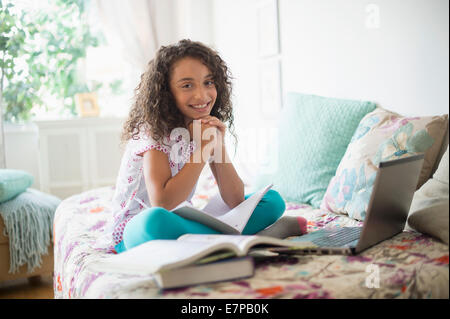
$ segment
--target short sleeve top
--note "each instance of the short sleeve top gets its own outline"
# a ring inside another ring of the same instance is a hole
[[[157,142],[146,133],[141,131],[136,137],[130,139],[127,143],[122,159],[116,182],[115,192],[113,198],[113,222],[109,224],[106,231],[107,235],[112,233],[112,242],[110,241],[108,246],[111,248],[121,242],[123,238],[123,231],[127,222],[136,215],[142,211],[152,206],[149,199],[143,174],[143,154],[147,151],[153,149],[159,150],[167,155],[171,171],[172,176],[175,176],[183,167],[189,159],[191,154],[197,148],[194,141],[188,142],[181,134],[176,136],[166,136]],[[190,201],[194,195],[197,184],[196,183],[186,201]]]

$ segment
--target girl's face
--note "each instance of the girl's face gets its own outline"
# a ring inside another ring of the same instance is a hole
[[[209,69],[200,60],[190,57],[185,57],[174,63],[171,70],[170,79],[170,89],[174,97],[177,107],[184,116],[186,125],[193,120],[209,115],[216,100],[217,96],[217,91],[213,80],[213,76]]]

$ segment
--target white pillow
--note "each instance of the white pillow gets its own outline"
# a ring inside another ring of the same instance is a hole
[[[422,233],[427,234],[440,239],[448,245],[449,243],[449,152],[448,146],[436,171],[430,179],[415,193],[411,206],[406,229],[412,228]]]

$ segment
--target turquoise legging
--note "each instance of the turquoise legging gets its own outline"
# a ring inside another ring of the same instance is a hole
[[[180,236],[187,233],[200,234],[217,234],[219,232],[200,223],[183,218],[161,207],[153,207],[139,213],[126,224],[123,235],[123,240],[115,246],[116,253],[119,253],[148,241],[156,239],[176,239]],[[246,235],[254,234],[264,229],[275,222],[281,216],[285,210],[285,203],[279,193],[273,190],[269,190],[262,199],[255,209],[242,233]],[[254,193],[245,196],[246,199]]]

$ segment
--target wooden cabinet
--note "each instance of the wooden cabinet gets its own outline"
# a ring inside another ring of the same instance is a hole
[[[125,118],[80,118],[79,119],[46,121],[40,121],[36,122],[39,132],[39,159],[40,189],[55,195],[63,199],[75,194],[94,188],[115,184],[123,152],[120,142],[120,136]]]

